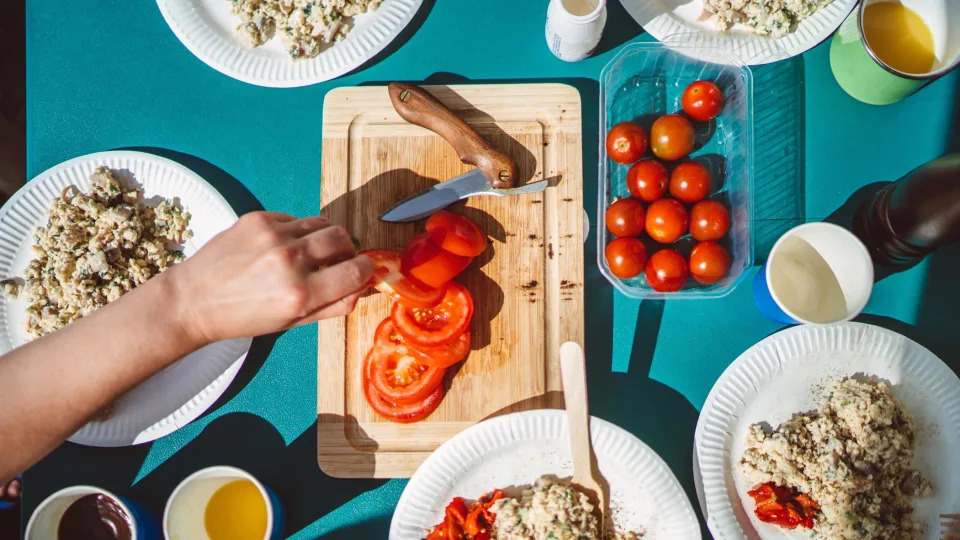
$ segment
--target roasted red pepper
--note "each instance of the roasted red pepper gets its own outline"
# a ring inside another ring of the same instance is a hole
[[[464,500],[459,497],[454,498],[445,510],[444,521],[433,528],[426,540],[490,540],[491,535],[490,531],[496,517],[494,513],[489,510],[495,501],[503,498],[503,493],[498,489],[489,494],[486,494],[472,504],[468,510]]]
[[[809,529],[814,527],[814,518],[820,511],[819,505],[807,495],[783,486],[779,486],[771,482],[760,485],[756,489],[748,491],[748,495],[752,497],[756,503],[755,514],[761,521],[778,525],[785,528],[793,529],[799,526]]]

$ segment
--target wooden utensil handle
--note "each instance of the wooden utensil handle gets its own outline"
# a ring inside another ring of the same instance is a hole
[[[582,474],[589,477],[592,471],[591,447],[584,354],[582,348],[576,342],[566,342],[561,346],[560,353],[561,375],[571,441],[571,455],[574,466],[575,476]]]
[[[495,148],[478,134],[475,130],[427,91],[415,84],[394,82],[387,86],[393,106],[404,120],[435,132],[446,140],[454,148],[462,162],[476,166],[484,172],[493,187],[499,189],[513,187],[518,174],[517,166],[509,157]]]

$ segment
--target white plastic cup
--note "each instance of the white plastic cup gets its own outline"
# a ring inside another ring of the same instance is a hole
[[[754,298],[759,311],[772,320],[788,324],[828,324],[850,320],[858,315],[865,306],[872,292],[874,271],[869,252],[863,243],[851,232],[837,225],[824,222],[802,224],[784,233],[773,246],[765,264],[754,279]]]
[[[267,511],[267,524],[264,539],[280,538],[282,526],[280,517],[281,511],[278,499],[260,482],[252,475],[238,468],[227,466],[214,466],[196,472],[184,479],[173,491],[166,504],[163,517],[163,528],[164,538],[171,540],[209,540],[204,521],[207,504],[216,491],[228,483],[239,480],[249,480],[256,486],[262,497]]]
[[[131,539],[136,540],[140,538],[156,536],[140,530],[148,520],[140,519],[125,501],[113,494],[103,489],[94,486],[80,485],[68,487],[54,493],[48,497],[39,505],[30,518],[25,529],[24,540],[48,540],[57,538],[61,519],[68,507],[83,496],[94,494],[101,494],[114,501],[130,520]]]
[[[591,55],[599,43],[607,17],[606,0],[552,0],[548,6],[545,32],[546,40],[551,53],[561,60],[571,62],[584,59]]]

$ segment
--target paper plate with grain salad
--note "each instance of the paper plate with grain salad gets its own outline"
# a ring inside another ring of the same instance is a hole
[[[413,18],[423,0],[157,0],[160,11],[173,32],[188,50],[207,65],[228,76],[247,83],[269,87],[296,87],[318,83],[341,76],[355,69],[374,56],[390,43]]]
[[[960,506],[960,466],[955,449],[960,447],[960,379],[946,364],[922,346],[895,332],[858,322],[833,325],[792,327],[766,338],[742,354],[720,377],[704,404],[695,435],[696,459],[699,463],[701,504],[705,507],[709,529],[718,538],[834,538],[939,539],[939,514],[955,513]]]
[[[671,43],[681,43],[685,46],[681,53],[694,56],[701,60],[723,63],[723,56],[714,54],[714,50],[722,50],[733,54],[747,65],[759,65],[783,60],[803,53],[831,36],[854,7],[857,0],[696,0],[688,1],[666,0],[620,0],[627,12],[649,33],[667,46]]]
[[[596,537],[597,523],[586,497],[567,482],[572,473],[566,412],[557,410],[531,410],[492,418],[470,427],[443,444],[424,461],[405,488],[392,519],[389,536],[390,540],[414,540],[444,538],[442,526],[450,512],[447,507],[463,504],[467,535],[479,520],[482,527],[495,527],[499,538]],[[693,539],[701,537],[698,521],[684,490],[666,463],[649,447],[627,431],[601,419],[591,417],[591,436],[599,470],[610,486],[610,515],[616,534],[610,537],[617,540],[648,539]]]
[[[189,169],[173,161],[152,154],[130,151],[111,151],[82,156],[57,165],[29,181],[0,210],[0,355],[54,331],[110,303],[149,279],[189,257],[208,241],[238,220],[237,215],[217,190]],[[248,338],[216,342],[188,355],[124,395],[68,439],[73,442],[94,446],[121,446],[145,443],[172,432],[197,418],[224,393],[243,363],[252,341]],[[131,350],[131,362],[137,353]]]

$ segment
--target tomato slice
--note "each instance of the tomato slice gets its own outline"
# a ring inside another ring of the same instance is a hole
[[[443,286],[466,268],[473,258],[452,253],[443,249],[432,241],[429,233],[425,232],[413,237],[406,246],[401,259],[401,269],[405,276],[410,276],[429,287],[438,288]]]
[[[378,344],[368,353],[370,374],[370,379],[378,393],[386,400],[395,404],[407,404],[422,401],[441,383],[446,369],[430,366],[425,360],[425,355],[410,346],[393,344]]]
[[[428,219],[425,226],[426,231],[435,244],[453,254],[470,257],[478,256],[485,251],[487,243],[485,234],[473,221],[461,215],[444,210],[439,210]]]
[[[371,283],[377,290],[389,296],[396,301],[414,307],[431,307],[437,304],[442,299],[444,292],[444,287],[435,288],[416,283],[405,277],[401,270],[401,252],[389,250],[368,250],[361,253],[370,257],[374,266],[374,274]]]
[[[467,329],[474,310],[473,300],[465,287],[457,282],[451,282],[441,302],[432,308],[417,308],[394,304],[390,315],[399,333],[415,347],[434,347],[452,342]]]
[[[434,367],[447,368],[461,361],[469,354],[471,339],[470,331],[467,329],[451,342],[434,347],[422,346],[413,347],[426,355],[424,362]],[[387,317],[380,324],[376,330],[374,340],[376,344],[387,343],[411,345],[396,328],[391,317]]]
[[[428,416],[433,412],[442,400],[444,393],[444,385],[439,385],[424,399],[415,403],[403,404],[395,404],[388,401],[379,394],[371,381],[365,378],[363,382],[364,394],[368,403],[377,414],[389,420],[400,423],[410,423],[418,421]]]

